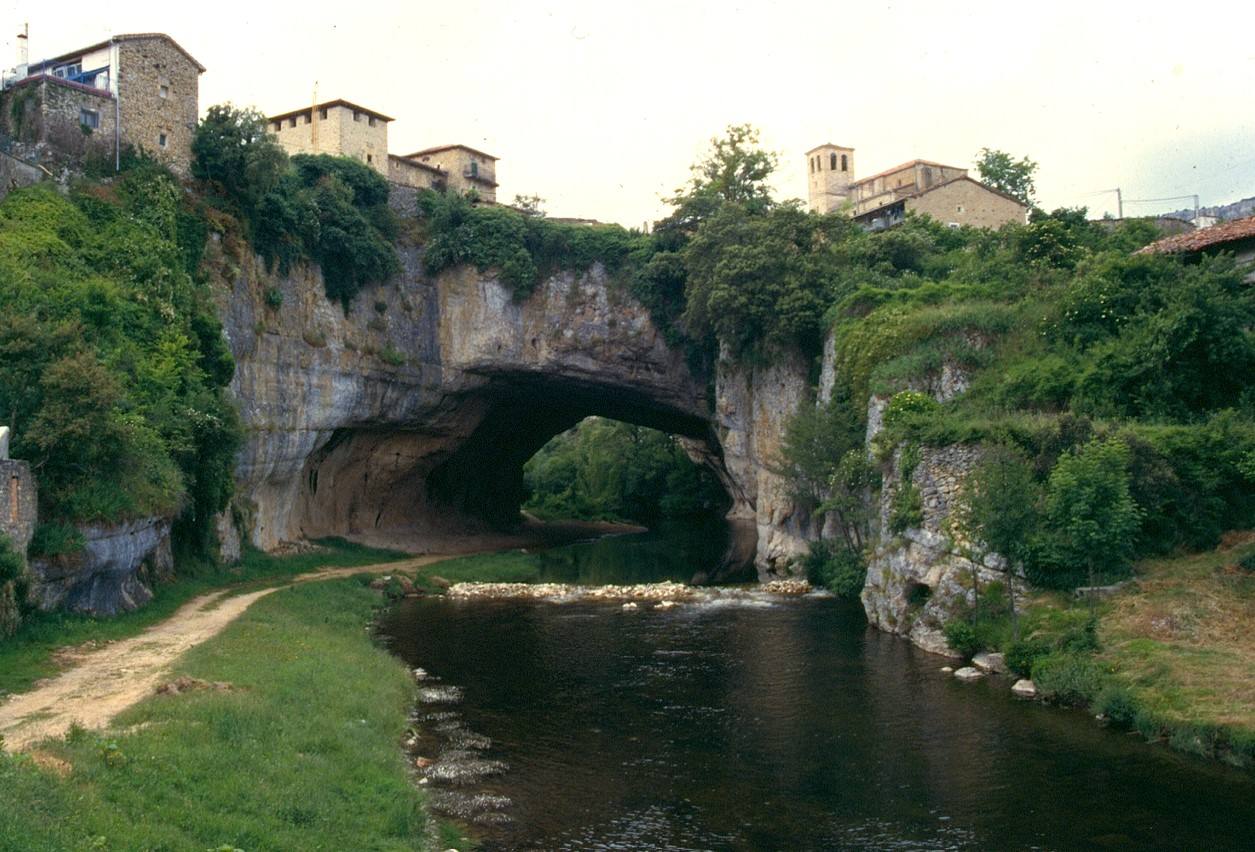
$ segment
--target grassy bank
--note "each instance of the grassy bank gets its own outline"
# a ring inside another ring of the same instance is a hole
[[[1008,662],[1018,674],[1031,675],[1045,699],[1086,708],[1116,724],[1138,731],[1151,740],[1168,742],[1173,748],[1243,766],[1255,766],[1255,575],[1240,564],[1255,555],[1255,533],[1228,536],[1227,543],[1213,551],[1145,561],[1137,566],[1136,580],[1093,608],[1060,593],[1038,594],[1029,601],[1022,616],[1022,641],[1011,642],[1007,623],[984,626],[996,645],[1007,651]]]
[[[381,598],[358,581],[338,580],[295,586],[262,599],[221,635],[186,654],[173,673],[231,686],[152,697],[126,712],[106,735],[75,733],[29,757],[0,757],[0,848],[30,850],[101,849],[392,850],[424,848],[435,837],[398,747],[414,697],[414,685],[404,666],[372,643],[364,628]]]
[[[14,637],[0,641],[0,696],[25,690],[38,679],[54,674],[60,667],[56,659],[59,650],[89,642],[105,642],[129,637],[168,617],[182,605],[196,596],[227,586],[235,586],[239,592],[250,584],[282,579],[322,567],[343,567],[392,561],[406,556],[397,552],[367,548],[339,540],[327,540],[320,551],[284,556],[273,556],[254,550],[247,551],[239,563],[228,568],[179,563],[180,576],[172,582],[155,585],[153,601],[141,609],[110,618],[99,618],[63,613],[45,613],[31,616]]]

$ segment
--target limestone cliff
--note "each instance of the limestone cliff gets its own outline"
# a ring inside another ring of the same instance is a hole
[[[420,247],[402,248],[402,275],[360,293],[347,310],[326,300],[318,270],[303,266],[286,275],[271,274],[254,258],[236,256],[214,241],[210,261],[220,272],[218,299],[237,369],[233,385],[248,435],[238,463],[237,509],[251,542],[266,550],[298,538],[341,535],[372,544],[420,549],[439,546],[450,537],[516,520],[523,462],[555,434],[593,413],[663,429],[682,436],[690,453],[714,470],[728,491],[733,519],[752,519],[759,535],[757,554],[760,571],[785,571],[788,556],[803,547],[802,524],[769,466],[785,421],[806,392],[805,370],[799,359],[747,370],[722,360],[709,397],[710,377],[694,373],[680,352],[668,346],[645,310],[601,270],[553,276],[520,301],[491,274],[463,268],[429,278],[422,270]]]

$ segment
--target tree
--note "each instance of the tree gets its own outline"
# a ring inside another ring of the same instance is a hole
[[[211,106],[199,124],[192,145],[192,174],[197,178],[219,184],[230,197],[243,205],[245,214],[252,214],[264,196],[276,188],[287,168],[287,157],[281,146],[266,130],[266,117],[253,108],[239,108],[228,103]]]
[[[1030,465],[1020,454],[1004,446],[993,447],[965,480],[961,496],[959,519],[969,536],[978,539],[995,552],[1002,554],[1008,561],[1008,597],[1014,638],[1018,639],[1018,620],[1014,592],[1014,566],[1023,564],[1030,556],[1030,543],[1038,525],[1038,486],[1033,477]]]
[[[976,164],[982,182],[998,190],[1016,198],[1026,205],[1033,206],[1035,189],[1034,175],[1039,165],[1027,157],[1016,160],[1009,154],[1001,150],[982,148]]]
[[[674,212],[657,226],[662,230],[675,229],[688,233],[713,215],[725,204],[735,204],[751,215],[763,213],[773,205],[768,181],[778,164],[777,154],[759,148],[759,133],[752,125],[728,125],[723,137],[712,138],[708,155],[701,161],[691,166],[691,176],[688,186],[677,189],[674,196],[666,200],[675,207]]]
[[[875,471],[868,459],[862,440],[863,433],[857,410],[844,398],[836,396],[826,406],[803,405],[787,425],[777,472],[789,482],[793,499],[820,518],[830,513],[836,517],[838,527],[848,551],[861,552],[868,539],[870,516],[868,489],[875,485]]]
[[[1096,439],[1061,457],[1049,477],[1045,501],[1045,522],[1047,538],[1044,557],[1053,570],[1055,582],[1074,577],[1077,569],[1083,568],[1089,585],[1093,586],[1100,567],[1105,575],[1119,575],[1127,570],[1132,560],[1135,540],[1143,513],[1131,495],[1129,474],[1130,450],[1122,440],[1114,439]]]
[[[528,195],[515,194],[513,206],[525,215],[531,217],[543,218],[546,214],[543,208],[546,200],[536,194]]]

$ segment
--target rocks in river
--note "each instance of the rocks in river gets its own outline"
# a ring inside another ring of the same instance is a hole
[[[436,686],[420,688],[418,694],[419,701],[424,704],[446,704],[457,703],[462,700],[462,690],[455,686]]]
[[[429,575],[428,579],[435,586],[442,589],[449,589],[453,584],[447,579],[438,575]]]
[[[420,668],[414,668],[413,671],[413,675],[416,681],[422,681],[428,679],[429,675],[424,669]]]
[[[677,605],[673,600],[662,600],[656,604],[654,608],[658,610],[667,610],[673,608]]]
[[[626,611],[631,611],[636,610],[640,607],[634,602],[629,602],[622,605],[622,609]]]
[[[974,681],[984,677],[985,673],[975,667],[968,666],[957,669],[954,673],[954,677],[963,681]]]
[[[745,598],[750,599],[765,596],[798,596],[810,593],[813,589],[806,580],[776,580],[749,588],[718,588],[698,587],[676,582],[624,585],[584,586],[553,583],[456,583],[448,590],[449,597],[461,598],[529,599],[562,602],[581,600],[596,601],[625,601],[629,604],[702,601]],[[625,604],[624,609],[633,608]]]
[[[486,760],[476,757],[468,757],[450,752],[444,755],[435,763],[427,767],[425,777],[431,782],[441,782],[449,784],[472,784],[490,776],[503,774],[508,767],[504,762],[496,760]]]
[[[1028,679],[1019,679],[1015,683],[1011,688],[1012,693],[1018,696],[1028,698],[1033,698],[1037,696],[1038,692],[1034,682]]]
[[[975,667],[986,673],[1002,674],[1006,674],[1008,670],[1005,660],[1005,656],[1001,653],[987,652],[977,653],[972,659],[972,662]]]
[[[805,579],[777,579],[759,585],[759,591],[770,594],[785,595],[804,595],[812,591],[812,585]]]
[[[954,672],[954,668],[951,666],[943,666],[940,670],[942,673],[951,674]]]

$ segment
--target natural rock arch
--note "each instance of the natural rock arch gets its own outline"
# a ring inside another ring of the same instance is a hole
[[[285,541],[337,534],[368,543],[414,548],[453,532],[488,528],[517,518],[522,463],[554,435],[593,413],[681,435],[691,455],[714,470],[728,492],[731,518],[749,519],[755,514],[754,491],[726,460],[708,377],[695,374],[679,351],[668,346],[645,309],[600,270],[552,277],[521,302],[493,277],[464,267],[432,278],[422,273],[419,249],[402,249],[403,272],[395,281],[362,292],[347,311],[326,300],[317,269],[302,269],[278,278],[250,259],[222,290],[222,314],[238,367],[233,386],[248,434],[237,468],[237,500],[246,533],[256,545],[269,550]]]

